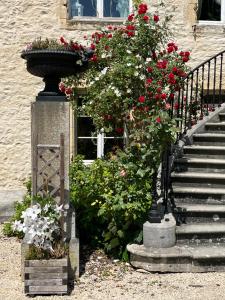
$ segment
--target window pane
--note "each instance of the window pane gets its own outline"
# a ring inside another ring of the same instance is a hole
[[[128,16],[129,12],[129,0],[104,0],[104,17],[120,17],[125,18]]]
[[[83,159],[88,159],[93,160],[97,158],[97,140],[95,139],[78,139],[77,144],[77,154],[85,155],[84,156],[85,158]]]
[[[124,145],[123,142],[123,138],[118,139],[114,138],[116,139],[104,139],[104,155],[106,155],[110,152],[114,153],[119,149],[123,149]]]
[[[96,9],[97,6],[96,5],[97,0],[71,0],[71,12],[72,16],[94,16],[98,15],[96,13],[97,10]]]
[[[90,137],[92,136],[94,131],[95,131],[95,127],[94,127],[92,119],[89,117],[79,117],[77,120],[77,136],[80,137]]]
[[[221,19],[221,0],[199,0],[199,10],[198,14],[199,16],[199,20],[205,20],[216,21],[220,21]]]

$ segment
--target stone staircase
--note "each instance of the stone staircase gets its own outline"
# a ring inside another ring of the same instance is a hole
[[[182,155],[175,159],[174,170],[171,175],[173,195],[176,207],[175,214],[177,220],[176,233],[176,246],[168,248],[146,248],[142,245],[128,245],[128,249],[131,255],[131,264],[135,267],[158,272],[192,272],[225,271],[225,110],[220,108],[218,113],[213,113],[213,117],[208,119],[200,129],[194,130],[189,139],[190,143],[182,147]]]
[[[207,122],[203,128],[201,133],[194,133],[192,139],[194,144],[183,147],[183,156],[175,161],[175,171],[171,174],[174,199],[176,204],[177,218],[180,223],[176,230],[177,238],[177,242],[186,244],[203,245],[210,243],[221,243],[225,242],[225,113],[220,112],[212,121]]]

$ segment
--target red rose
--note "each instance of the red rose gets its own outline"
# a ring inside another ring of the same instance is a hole
[[[110,30],[114,29],[113,28],[112,24],[111,26],[110,24],[107,28]]]
[[[131,31],[127,32],[127,34],[130,38],[131,37],[135,36],[135,32],[134,31]]]
[[[182,61],[185,62],[189,61],[189,57],[185,56],[183,58],[182,56]]]
[[[185,56],[189,57],[190,56],[190,52],[188,51],[184,53],[185,55]]]
[[[159,20],[159,16],[158,15],[154,15],[154,21],[157,23]]]
[[[133,21],[134,15],[135,14],[130,14],[128,17],[128,21]]]
[[[174,94],[172,92],[169,96],[170,99],[174,99]]]
[[[63,44],[68,44],[64,38],[65,37],[60,37],[60,42]]]
[[[170,53],[174,51],[174,47],[173,46],[169,46],[167,49],[167,52]]]
[[[145,4],[140,4],[138,8],[138,14],[145,14],[147,11],[147,5]]]
[[[128,30],[135,30],[135,26],[133,25],[127,25],[126,28]]]
[[[145,96],[140,96],[138,100],[140,103],[144,103],[145,101]]]
[[[149,79],[146,79],[146,85],[147,85],[151,84],[153,80],[151,78],[147,78]]]
[[[175,75],[178,71],[177,67],[173,67],[172,70],[174,74],[175,72]]]
[[[175,76],[173,73],[171,73],[168,75],[169,79],[172,79],[173,80]]]
[[[59,85],[59,88],[61,92],[65,93],[65,88],[66,90],[64,83],[61,82]]]
[[[66,88],[65,91],[65,92],[67,95],[71,95],[72,93],[72,88],[68,87],[70,88]]]
[[[162,95],[161,93],[161,99],[165,100],[167,98],[167,94],[163,93]]]
[[[107,35],[108,38],[112,38],[112,34],[111,33]]]
[[[157,93],[161,93],[162,89],[163,88],[159,87],[156,89]]]
[[[161,123],[161,118],[159,117],[157,117],[156,120],[157,123]]]
[[[91,61],[96,62],[97,62],[98,58],[97,60],[97,55],[95,53],[90,59]]]
[[[143,20],[146,22],[150,21],[149,20],[149,16],[145,15],[144,17],[143,15]]]
[[[91,49],[94,50],[96,49],[96,45],[92,43],[90,46]]]
[[[155,96],[155,100],[159,100],[161,97],[161,95],[160,94],[156,94]]]
[[[148,73],[150,73],[154,70],[153,69],[152,67],[148,67],[147,70]]]
[[[185,57],[185,53],[182,51],[180,51],[179,55],[183,57],[184,55]]]

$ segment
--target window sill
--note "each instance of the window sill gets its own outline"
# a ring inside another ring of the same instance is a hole
[[[198,27],[205,26],[225,26],[225,22],[223,21],[200,21],[202,20],[198,21],[198,23],[196,23],[196,26],[200,26]]]
[[[92,17],[94,18],[88,17],[75,17],[72,19],[67,20],[66,25],[66,29],[71,30],[84,30],[86,31],[90,29],[91,30],[99,29],[99,27],[109,25],[119,25],[123,23],[126,19],[122,18],[98,18]]]

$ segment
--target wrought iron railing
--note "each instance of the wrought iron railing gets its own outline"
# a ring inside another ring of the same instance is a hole
[[[187,75],[184,79],[184,88],[177,92],[177,94],[171,102],[171,109],[170,113],[172,118],[177,118],[177,123],[178,131],[176,143],[186,135],[187,131],[195,125],[212,111],[215,111],[225,100],[225,49],[199,65],[190,72]],[[162,159],[161,178],[161,195],[163,199],[163,214],[161,211],[161,216],[169,211],[173,211],[175,206],[172,195],[172,190],[170,176],[172,168],[172,158],[174,154],[173,149],[174,149],[173,145],[168,145],[167,149],[163,155]],[[152,208],[149,217],[149,221],[154,223],[155,217],[151,219],[151,216],[156,215],[156,203],[157,199],[154,199]]]

